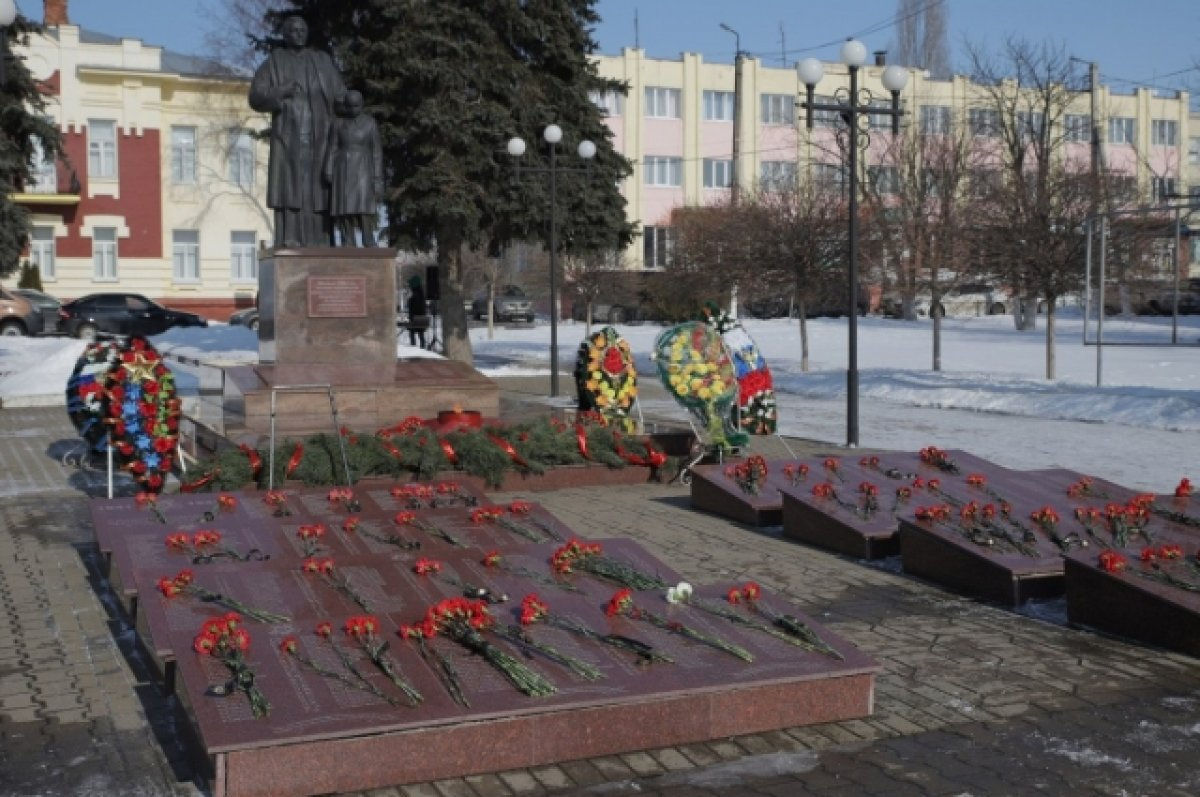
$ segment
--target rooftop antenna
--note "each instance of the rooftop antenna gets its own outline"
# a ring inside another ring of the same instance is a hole
[[[638,10],[635,6],[634,13],[634,25],[635,45],[635,49],[640,49],[640,30],[639,23]]]
[[[779,23],[780,40],[781,50],[781,66],[786,67],[787,65],[787,55],[785,30],[782,19]]]

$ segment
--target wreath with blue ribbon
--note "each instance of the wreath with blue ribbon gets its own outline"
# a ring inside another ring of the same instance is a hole
[[[103,341],[90,344],[78,361],[67,386],[68,411],[75,426],[94,451],[101,451],[111,442],[121,468],[129,472],[142,489],[151,492],[161,492],[165,477],[172,469],[177,452],[181,402],[176,393],[174,376],[154,347],[142,338],[134,337],[125,342]]]

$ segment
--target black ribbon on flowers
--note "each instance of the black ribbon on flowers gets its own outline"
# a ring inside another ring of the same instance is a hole
[[[524,468],[528,468],[528,464],[519,454],[509,442],[496,436],[488,435],[489,440],[504,451],[517,466]]]

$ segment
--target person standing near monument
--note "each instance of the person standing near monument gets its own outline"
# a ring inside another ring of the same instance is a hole
[[[335,226],[340,233],[342,246],[352,247],[356,245],[356,233],[361,236],[361,247],[376,246],[375,235],[379,201],[383,193],[383,168],[381,144],[376,123],[371,116],[363,112],[363,98],[360,92],[352,90],[347,92],[340,108],[339,117],[334,123],[325,166],[325,178],[331,187],[330,214]]]
[[[266,204],[275,211],[275,246],[296,247],[330,245],[329,188],[323,175],[336,104],[341,102],[346,92],[342,78],[328,53],[307,47],[308,25],[300,16],[288,16],[280,27],[285,47],[275,49],[255,73],[250,87],[249,104],[255,110],[272,114]]]
[[[426,347],[425,333],[429,326],[428,305],[420,277],[414,275],[409,280],[410,291],[407,308],[409,317],[408,329],[409,333],[410,345],[415,346],[419,344],[422,349]]]

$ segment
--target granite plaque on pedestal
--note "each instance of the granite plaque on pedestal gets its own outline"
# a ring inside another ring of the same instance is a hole
[[[396,286],[393,250],[372,248],[308,248],[276,250],[260,260],[259,327],[259,358],[261,363],[348,365],[390,368],[396,362]]]

